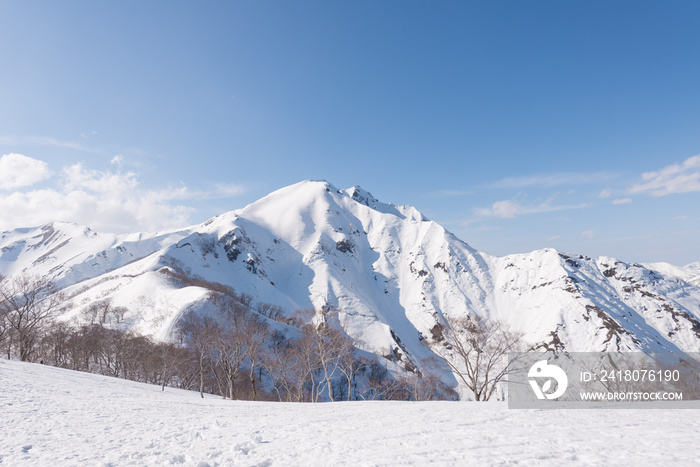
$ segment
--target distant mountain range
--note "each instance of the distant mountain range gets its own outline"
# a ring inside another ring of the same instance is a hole
[[[361,349],[380,355],[395,355],[401,365],[421,365],[422,359],[434,356],[430,349],[442,317],[475,314],[505,321],[534,348],[571,351],[635,350],[700,352],[700,262],[681,267],[663,263],[637,264],[606,257],[593,258],[547,249],[501,257],[478,252],[412,207],[381,202],[359,187],[341,190],[324,181],[306,181],[278,190],[242,209],[225,213],[198,225],[164,233],[102,234],[78,225],[57,222],[36,228],[11,230],[0,234],[0,274],[9,275],[26,272],[48,276],[65,292],[69,309],[65,318],[76,317],[93,301],[107,299],[128,309],[121,325],[165,340],[182,311],[201,303],[207,296],[206,282],[223,283],[251,296],[254,302],[278,305],[289,316],[294,310],[332,305],[340,309],[340,324]],[[172,279],[182,275],[197,279],[191,282]]]

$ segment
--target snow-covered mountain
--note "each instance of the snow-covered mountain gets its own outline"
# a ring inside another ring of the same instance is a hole
[[[700,286],[700,262],[695,262],[682,267],[675,266],[668,263],[653,263],[645,264],[646,267],[666,275],[676,277],[697,286]]]
[[[129,308],[122,325],[165,339],[182,311],[205,298],[208,290],[195,282],[173,279],[182,274],[235,287],[236,292],[249,294],[255,301],[275,304],[290,314],[295,310],[330,305],[339,307],[342,328],[366,351],[392,357],[407,367],[434,355],[430,350],[444,316],[475,314],[506,321],[535,348],[573,351],[626,350],[700,351],[700,269],[697,264],[681,268],[661,263],[646,265],[627,263],[609,257],[590,258],[547,249],[499,258],[477,251],[412,207],[382,203],[358,186],[342,191],[323,181],[307,181],[283,188],[240,210],[228,212],[197,225],[166,233],[121,235],[101,234],[72,224],[56,223],[37,228],[14,230],[0,234],[0,274],[9,275],[26,271],[51,277],[65,292],[71,305],[66,317],[78,316],[81,310],[94,300],[111,299],[114,305]]]

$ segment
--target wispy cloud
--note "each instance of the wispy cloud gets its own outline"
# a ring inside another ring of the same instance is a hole
[[[687,159],[681,164],[675,164],[665,167],[657,172],[648,172],[642,174],[643,183],[633,185],[628,191],[630,194],[649,192],[651,196],[658,197],[676,193],[686,193],[700,191],[700,154]]]
[[[226,198],[238,196],[245,193],[246,189],[242,185],[233,183],[229,183],[227,184],[215,184],[215,189],[210,196],[212,198]]]
[[[473,187],[469,190],[451,189],[446,189],[431,193],[430,196],[435,197],[451,197],[464,196],[474,194],[476,190],[491,189],[513,189],[536,188],[548,188],[599,183],[615,179],[617,175],[611,172],[603,171],[587,173],[566,172],[537,174],[519,177],[508,177]],[[613,193],[608,189],[601,191],[601,198],[610,196]]]
[[[601,191],[598,196],[600,199],[604,199],[609,198],[612,194],[612,190],[611,190],[607,188]]]
[[[652,233],[640,235],[628,236],[621,237],[603,238],[599,239],[599,241],[610,242],[633,241],[636,240],[643,240],[665,238],[672,238],[680,236],[691,235],[695,235],[700,234],[700,230],[687,230],[671,232],[657,233]]]
[[[440,198],[447,197],[452,197],[465,196],[469,195],[474,194],[474,190],[443,190],[431,193],[427,196]]]
[[[534,187],[547,188],[551,187],[597,183],[615,178],[615,175],[609,172],[602,171],[593,173],[578,173],[570,172],[538,174],[520,177],[507,177],[486,185],[489,188],[525,188]]]
[[[90,153],[99,153],[100,151],[94,148],[87,146],[80,142],[57,139],[52,137],[36,136],[31,136],[19,137],[4,135],[0,135],[0,144],[12,145],[41,146],[73,149],[78,151]]]
[[[613,200],[613,204],[616,205],[630,204],[633,202],[632,199],[628,198],[623,198],[621,199],[617,199]]]
[[[121,168],[124,160],[124,156],[120,154],[115,156],[111,159],[110,163],[117,166],[117,167]]]
[[[597,235],[595,231],[591,230],[586,230],[588,231],[582,231],[580,235],[585,238],[589,239],[593,239]]]
[[[511,219],[523,215],[568,210],[585,208],[589,205],[585,203],[574,205],[552,205],[550,200],[544,203],[537,205],[532,205],[528,206],[512,200],[504,200],[493,203],[490,207],[477,209],[475,213],[480,216],[489,217],[497,217],[507,219]]]

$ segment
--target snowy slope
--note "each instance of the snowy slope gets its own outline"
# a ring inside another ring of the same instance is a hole
[[[46,227],[5,232],[0,240],[0,275],[26,270],[52,276],[65,290],[71,305],[67,317],[77,316],[92,301],[106,298],[129,309],[122,325],[166,339],[181,310],[201,302],[208,292],[204,286],[173,280],[172,271],[231,286],[259,301],[280,305],[289,315],[296,309],[334,305],[341,309],[341,325],[362,349],[395,359],[406,368],[420,367],[424,359],[433,356],[434,331],[445,316],[476,314],[506,321],[534,348],[574,351],[617,350],[667,350],[700,352],[700,287],[693,281],[693,267],[679,268],[632,264],[605,257],[594,259],[548,249],[497,258],[477,251],[411,207],[382,203],[358,187],[340,191],[325,181],[306,181],[279,190],[242,209],[223,214],[197,226],[162,234],[102,235],[74,225],[55,223]]]
[[[676,277],[694,285],[700,286],[700,262],[692,263],[682,267],[675,266],[668,263],[662,263],[654,263],[646,264],[645,266],[664,275]]]
[[[453,466],[458,465],[691,465],[697,462],[700,449],[695,441],[700,424],[694,410],[508,410],[505,403],[421,402],[348,402],[328,404],[271,403],[222,400],[214,395],[201,399],[198,393],[154,386],[102,376],[0,359],[0,464],[9,466],[140,465],[240,466],[415,465]]]
[[[95,277],[117,268],[134,260],[148,255],[183,236],[186,231],[149,234],[138,234],[118,235],[97,233],[86,227],[64,222],[55,222],[38,228],[7,231],[0,233],[0,275],[11,275],[27,270],[34,274],[49,276],[59,285],[72,285],[85,279]]]

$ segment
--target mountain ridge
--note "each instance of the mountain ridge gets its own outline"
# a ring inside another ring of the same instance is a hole
[[[439,344],[433,331],[448,316],[478,315],[505,321],[534,348],[564,351],[638,350],[700,352],[700,273],[691,266],[684,268],[658,263],[644,265],[603,257],[594,259],[549,249],[498,257],[477,251],[413,207],[382,203],[358,185],[341,191],[326,181],[305,181],[275,191],[246,207],[213,217],[203,223],[168,232],[119,235],[97,233],[85,227],[59,222],[32,229],[18,229],[0,234],[0,274],[11,275],[26,271],[49,277],[71,297],[66,319],[77,317],[90,302],[107,299],[129,310],[120,325],[166,340],[181,312],[207,299],[204,287],[178,285],[165,274],[176,269],[207,281],[228,285],[260,302],[272,303],[289,315],[295,310],[333,305],[341,310],[340,324],[361,349],[393,359],[406,368],[420,367]]]

